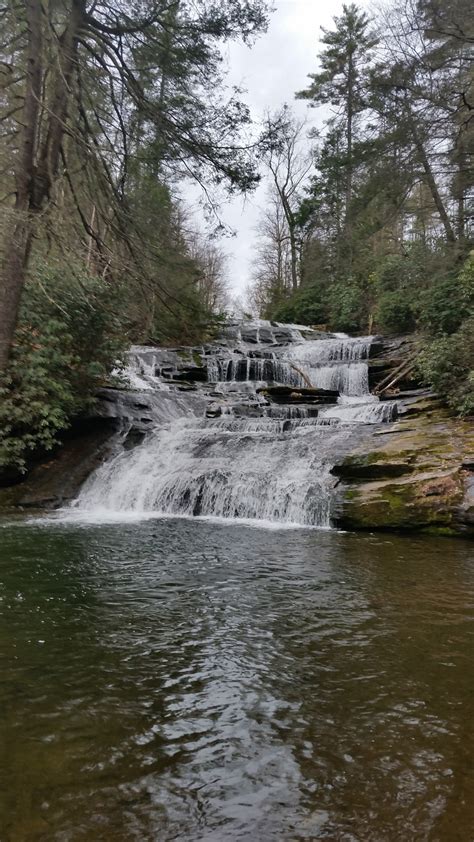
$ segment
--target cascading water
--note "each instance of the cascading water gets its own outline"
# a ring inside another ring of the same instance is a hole
[[[140,445],[128,450],[119,444],[115,455],[98,468],[84,485],[75,504],[76,509],[99,513],[129,512],[247,519],[330,527],[333,483],[331,467],[363,424],[391,421],[395,411],[395,403],[381,402],[369,393],[368,362],[372,337],[352,339],[347,337],[306,339],[296,326],[273,325],[262,321],[227,330],[222,344],[202,350],[207,370],[207,383],[201,383],[195,393],[184,394],[163,383],[160,349],[132,348],[127,376],[132,387],[155,393],[156,423]],[[341,394],[338,400],[321,397],[325,404],[309,403],[315,389],[331,389]],[[286,405],[271,403],[271,387],[290,387]],[[161,407],[175,399],[175,412],[164,416]],[[290,403],[294,397],[301,398],[303,406]]]

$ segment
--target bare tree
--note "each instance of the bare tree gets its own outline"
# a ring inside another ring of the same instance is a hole
[[[269,150],[267,156],[267,163],[275,189],[275,195],[279,200],[286,223],[290,249],[291,263],[291,283],[294,291],[299,287],[299,249],[297,231],[297,217],[301,199],[301,188],[312,167],[311,157],[302,148],[306,125],[305,121],[299,121],[292,117],[290,110],[286,108],[278,114],[267,118],[269,135],[273,124],[279,126],[275,141]]]
[[[211,240],[195,235],[192,240],[190,249],[192,258],[198,267],[197,285],[200,299],[205,310],[210,313],[223,312],[229,304],[229,287],[227,273],[227,256],[219,245]]]

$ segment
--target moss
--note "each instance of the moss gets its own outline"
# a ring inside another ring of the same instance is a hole
[[[392,491],[386,490],[384,493],[384,499],[388,506],[394,509],[399,509],[405,507],[410,500],[410,495],[399,491]]]
[[[425,534],[430,534],[428,535],[443,537],[441,536],[452,537],[457,536],[457,532],[452,527],[444,526],[429,526],[420,530]]]
[[[448,530],[447,535],[455,531],[454,513],[462,497],[462,489],[458,471],[444,476],[416,478],[391,483],[387,482],[364,483],[355,489],[343,489],[342,514],[338,523],[352,528],[395,529],[423,529],[431,528]]]

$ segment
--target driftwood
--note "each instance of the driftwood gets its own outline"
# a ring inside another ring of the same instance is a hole
[[[281,385],[279,386],[269,386],[257,389],[257,393],[265,395],[270,400],[280,403],[320,403],[335,404],[340,393],[335,390],[331,390],[312,388],[286,386]]]
[[[416,357],[404,362],[393,371],[378,384],[373,390],[373,394],[380,395],[387,391],[399,382],[404,377],[412,372],[415,367]]]
[[[296,371],[302,378],[308,387],[308,388],[313,389],[314,387],[312,383],[305,373],[298,367],[293,363],[289,363],[290,367]]]

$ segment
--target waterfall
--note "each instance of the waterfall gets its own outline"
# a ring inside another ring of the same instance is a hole
[[[344,395],[360,396],[367,394],[369,390],[367,361],[373,337],[363,337],[354,339],[344,338],[301,342],[289,349],[287,356],[304,372],[308,379],[314,387],[340,391]]]
[[[208,371],[208,381],[217,383],[222,382],[257,382],[261,383],[270,382],[286,385],[299,386],[303,384],[302,378],[289,362],[277,358],[275,354],[263,357],[244,356],[236,355],[215,358],[210,360],[207,367]]]
[[[74,504],[77,512],[127,512],[245,519],[330,527],[334,484],[331,468],[365,424],[387,423],[396,416],[395,402],[381,402],[368,392],[368,362],[372,337],[354,338],[344,337],[304,338],[302,327],[273,324],[261,321],[228,327],[220,343],[202,350],[202,359],[207,369],[207,381],[194,386],[190,393],[163,382],[179,352],[145,348],[132,348],[129,359],[128,382],[136,389],[135,404],[141,390],[151,404],[151,425],[140,445],[126,449],[120,436],[114,454],[88,478]],[[308,382],[316,389],[330,389],[341,393],[335,404],[319,404],[316,392],[314,400]],[[286,403],[272,404],[271,386],[290,386]]]
[[[172,514],[207,515],[230,518],[246,518],[329,526],[329,471],[324,475],[315,468],[321,464],[313,455],[314,441],[313,431],[307,428],[297,437],[292,433],[282,433],[272,429],[263,432],[257,428],[252,431],[252,422],[242,421],[239,430],[234,419],[228,428],[211,423],[204,430],[185,418],[169,428],[160,430],[149,437],[146,443],[128,452],[124,451],[100,467],[83,489],[78,504],[89,510],[102,509],[141,512],[158,511]]]

